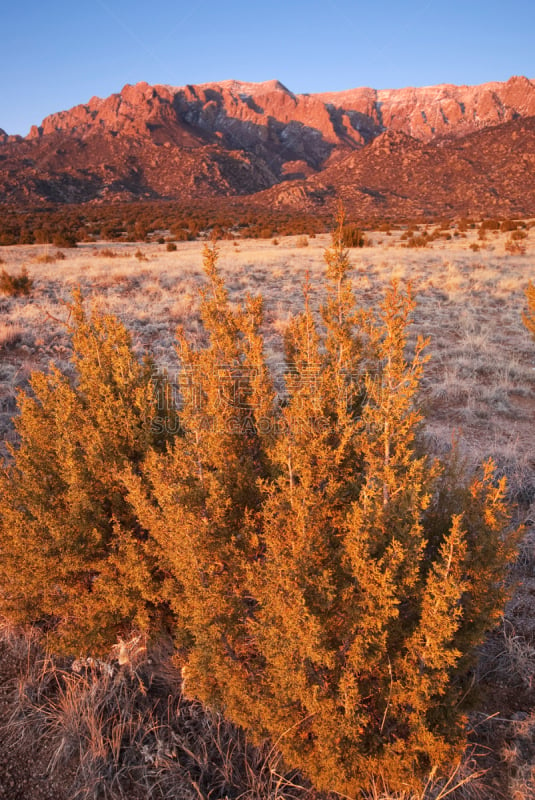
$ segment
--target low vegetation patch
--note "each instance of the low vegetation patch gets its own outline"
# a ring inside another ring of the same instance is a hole
[[[42,650],[39,636],[35,631],[17,632],[5,625],[0,648],[4,643],[18,659],[10,695],[11,715],[3,732],[9,750],[25,737],[49,755],[49,771],[60,779],[66,796],[89,800],[96,797],[137,798],[196,800],[201,796],[239,797],[245,800],[303,800],[311,797],[310,789],[294,771],[284,773],[279,754],[270,746],[254,747],[243,732],[196,701],[186,699],[181,691],[180,671],[169,663],[169,652],[164,648],[147,652],[139,636],[123,641],[105,659],[83,658],[56,661]]]
[[[343,246],[349,248],[362,247],[367,243],[365,234],[356,224],[350,223],[352,224],[344,224],[342,231],[342,240]]]
[[[23,268],[18,275],[9,273],[4,269],[1,270],[0,275],[0,291],[1,293],[13,296],[26,296],[30,294],[33,286],[33,281],[30,277],[26,268]]]

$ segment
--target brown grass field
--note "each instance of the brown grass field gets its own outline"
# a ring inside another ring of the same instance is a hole
[[[355,293],[364,306],[374,306],[392,278],[411,285],[417,302],[410,342],[420,334],[430,339],[422,393],[425,428],[432,452],[443,453],[456,438],[466,459],[475,465],[491,455],[508,479],[511,497],[518,507],[518,520],[526,524],[526,536],[511,576],[516,588],[500,626],[490,634],[481,654],[478,678],[482,687],[479,707],[470,720],[470,748],[464,765],[453,775],[449,788],[431,782],[424,796],[494,800],[527,800],[535,795],[535,494],[535,461],[533,450],[535,411],[535,343],[522,324],[526,287],[535,277],[535,230],[532,226],[517,253],[511,252],[508,233],[489,231],[482,242],[474,229],[418,248],[407,248],[399,232],[370,234],[372,246],[351,250]],[[25,266],[34,285],[29,296],[0,296],[0,428],[4,439],[13,440],[12,416],[16,411],[17,390],[25,387],[32,371],[45,369],[51,361],[64,370],[69,369],[68,305],[73,287],[125,322],[140,353],[150,351],[172,376],[175,369],[174,332],[182,324],[193,338],[203,337],[198,316],[198,289],[202,285],[201,242],[178,242],[176,252],[167,252],[163,244],[84,243],[58,257],[56,247],[39,245],[0,248],[0,267],[15,275]],[[0,734],[0,759],[6,766],[0,769],[0,798],[73,797],[69,787],[82,779],[82,797],[120,797],[120,779],[94,783],[75,764],[80,744],[66,744],[65,719],[52,713],[54,703],[39,682],[58,682],[51,675],[68,668],[41,661],[35,644],[25,644],[6,626],[0,647],[5,683],[0,700],[0,723],[11,722]],[[265,300],[265,328],[268,359],[275,371],[280,370],[282,335],[286,321],[302,304],[302,286],[309,273],[313,303],[320,304],[324,249],[330,244],[327,235],[310,238],[284,237],[276,244],[268,240],[223,241],[220,245],[220,268],[234,300],[246,292],[261,293]],[[160,776],[162,791],[147,788],[122,796],[137,797],[287,798],[317,795],[279,779],[273,753],[253,754],[239,741],[235,749],[241,748],[240,779],[232,791],[221,784],[210,794],[207,774],[175,786]],[[188,706],[192,729],[206,732],[208,753],[219,752],[222,765],[236,757],[223,724]],[[65,782],[51,776],[39,784],[27,752],[30,735],[41,737],[41,748],[51,747],[47,757],[38,758],[39,769],[65,768]],[[70,666],[61,685],[72,701],[74,677]],[[203,757],[186,741],[191,753],[187,764]],[[162,718],[153,716],[146,725],[163,726]],[[167,760],[173,767],[172,747],[168,742]],[[84,738],[72,733],[74,743]],[[88,769],[89,757],[80,756]],[[28,684],[34,693],[28,701]],[[378,785],[376,799],[383,796]]]

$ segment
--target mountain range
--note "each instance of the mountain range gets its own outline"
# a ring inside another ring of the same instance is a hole
[[[367,216],[508,215],[535,215],[535,81],[515,76],[506,82],[467,86],[446,85],[388,90],[365,88],[322,94],[294,94],[277,80],[254,84],[232,81],[180,87],[146,84],[126,85],[121,92],[104,99],[93,97],[88,103],[48,116],[25,137],[10,136],[0,129],[0,203],[29,208],[51,203],[100,203],[135,200],[178,200],[186,202],[244,196],[254,205],[304,211],[330,207],[340,197],[348,208]]]

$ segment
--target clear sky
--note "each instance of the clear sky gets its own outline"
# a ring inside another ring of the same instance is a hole
[[[535,79],[535,0],[450,0],[393,0],[358,2],[342,0],[272,0],[263,4],[252,0],[151,0],[5,0],[0,15],[0,127],[11,133],[26,134],[32,124],[39,124],[45,115],[85,102],[93,95],[104,97],[138,81],[180,85],[236,78],[245,81],[261,81],[277,78],[294,92],[333,91],[356,87],[393,88],[441,83],[475,84],[522,74]]]

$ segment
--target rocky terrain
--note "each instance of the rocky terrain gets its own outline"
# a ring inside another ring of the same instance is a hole
[[[489,83],[478,86],[440,86],[379,91],[367,88],[313,95],[295,95],[277,80],[256,84],[233,81],[177,88],[140,83],[104,99],[93,97],[88,103],[49,116],[26,137],[9,136],[0,128],[0,201],[16,205],[162,199],[185,200],[253,195],[255,203],[302,209],[331,203],[336,196],[372,215],[472,213],[529,214],[535,211],[533,176],[535,116],[535,82],[515,76],[505,83]]]

